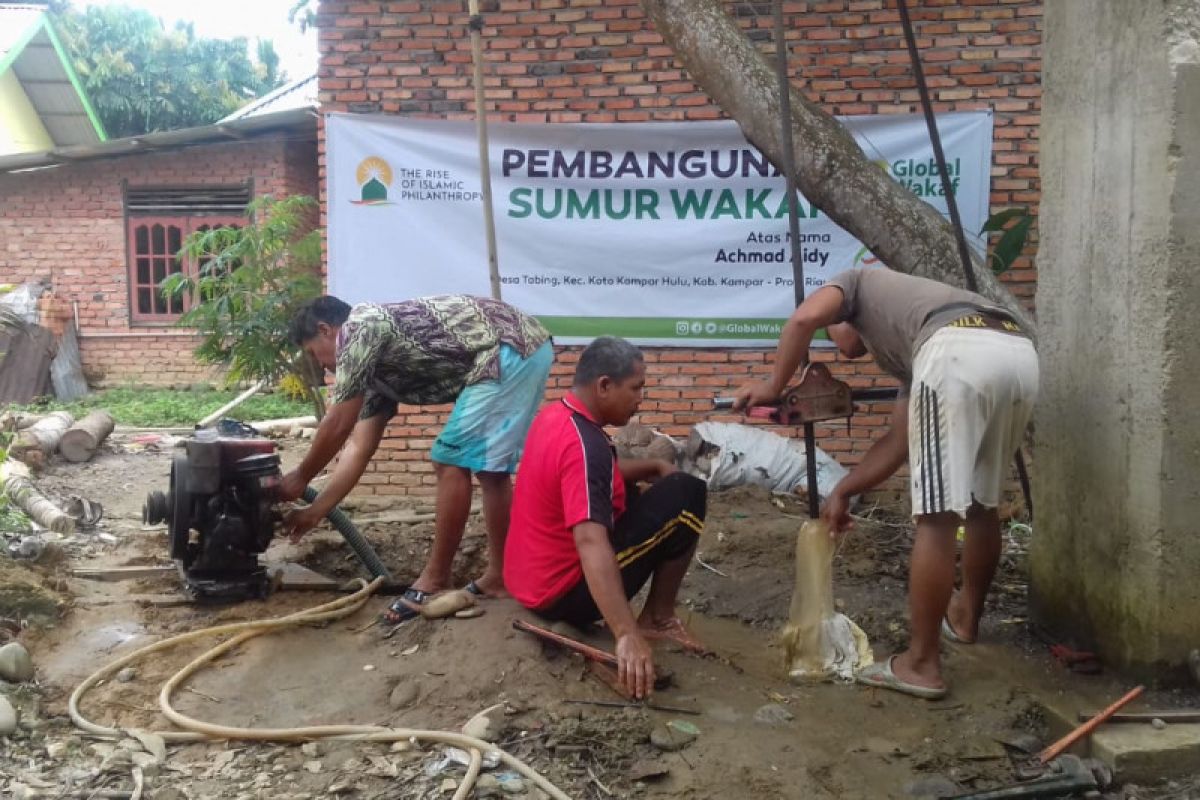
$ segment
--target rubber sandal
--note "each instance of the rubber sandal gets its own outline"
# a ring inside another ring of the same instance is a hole
[[[478,585],[475,580],[471,580],[464,588],[464,591],[479,598],[484,598],[488,596]]]
[[[856,675],[857,682],[875,688],[882,688],[926,700],[939,700],[944,698],[949,690],[922,686],[906,682],[898,677],[892,668],[892,664],[896,656],[892,655],[885,662],[872,664],[861,671]]]
[[[971,645],[975,643],[975,640],[969,640],[962,637],[954,630],[949,621],[948,617],[944,617],[941,624],[941,634],[944,639],[952,643],[963,645]]]
[[[402,595],[390,604],[380,617],[381,622],[391,625],[397,625],[422,615],[420,607],[429,599],[430,595],[423,591],[410,588],[404,591]]]

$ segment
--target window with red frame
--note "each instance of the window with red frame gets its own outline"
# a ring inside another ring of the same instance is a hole
[[[165,278],[178,272],[196,276],[206,260],[192,258],[180,252],[187,237],[193,233],[219,227],[240,227],[245,222],[244,211],[251,193],[249,184],[234,186],[198,187],[125,187],[125,193],[131,322],[145,324],[172,323],[191,306],[190,297],[164,297],[160,289]]]

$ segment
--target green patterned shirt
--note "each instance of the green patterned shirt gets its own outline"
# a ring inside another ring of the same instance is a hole
[[[415,299],[395,304],[360,304],[353,307],[337,338],[335,382],[330,398],[333,404],[364,395],[364,403],[360,418],[365,419],[381,413],[394,413],[395,399],[414,406],[452,402],[466,386],[485,380],[500,379],[499,348],[506,343],[527,358],[551,337],[538,320],[498,300],[461,295],[448,295]]]

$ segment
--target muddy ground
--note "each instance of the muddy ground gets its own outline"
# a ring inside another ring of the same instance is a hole
[[[1032,747],[1047,739],[1038,699],[1065,692],[1090,709],[1123,691],[1112,677],[1070,673],[1053,661],[1025,621],[1024,533],[1011,533],[979,645],[946,648],[950,697],[932,704],[850,685],[791,686],[774,639],[788,612],[794,538],[805,510],[798,500],[742,489],[713,495],[697,564],[684,583],[682,614],[717,655],[703,658],[659,648],[660,664],[673,675],[673,687],[655,694],[654,702],[699,713],[592,705],[621,701],[578,661],[511,629],[511,619],[529,617],[512,601],[486,601],[481,618],[405,624],[392,634],[372,622],[387,600],[375,597],[355,615],[317,627],[291,629],[255,639],[201,671],[173,696],[182,714],[220,725],[272,728],[341,723],[457,731],[474,713],[500,702],[504,708],[501,744],[575,798],[903,798],[963,792],[1011,782],[1015,750],[999,740]],[[38,674],[35,685],[1,686],[24,716],[20,731],[0,743],[0,797],[135,797],[164,798],[449,798],[464,768],[442,765],[444,746],[340,741],[282,745],[222,741],[171,745],[161,761],[137,740],[102,741],[79,735],[67,715],[67,698],[84,677],[125,653],[168,636],[227,622],[274,617],[329,601],[334,593],[286,591],[266,599],[217,608],[180,603],[178,579],[169,574],[114,582],[77,577],[73,569],[166,564],[165,531],[140,524],[141,505],[148,489],[165,489],[170,449],[116,436],[106,451],[87,465],[51,464],[40,485],[61,495],[81,494],[105,504],[101,526],[62,540],[32,572],[8,562],[0,583],[25,585],[36,607],[8,613],[30,620],[19,636],[33,654]],[[896,511],[879,505],[844,544],[835,560],[835,591],[840,608],[865,630],[880,657],[904,645],[908,525]],[[208,639],[152,656],[91,691],[81,702],[84,715],[99,724],[146,730],[173,728],[158,712],[158,689],[182,665],[216,641]],[[352,514],[399,581],[415,578],[433,533],[430,521],[394,522],[424,503],[400,499],[386,509],[361,504]],[[324,529],[297,545],[276,541],[267,554],[272,561],[294,561],[339,580],[363,574],[336,533]],[[697,726],[699,738],[678,752],[661,752],[648,742],[651,728],[675,719]],[[477,574],[484,548],[482,521],[473,515],[455,573],[460,584]],[[1108,798],[1192,797],[1196,787],[1186,782],[1153,788],[1117,787]],[[474,795],[544,796],[527,782],[504,780]],[[406,706],[392,703],[398,686],[415,698]],[[297,459],[302,445],[288,442],[284,462]],[[602,630],[591,638],[596,646],[612,647]],[[775,721],[760,719],[774,705]]]

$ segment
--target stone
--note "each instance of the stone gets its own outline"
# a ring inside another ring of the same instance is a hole
[[[315,742],[308,742],[300,746],[300,750],[303,755],[309,758],[315,758],[321,755],[321,751],[319,743]]]
[[[484,774],[479,776],[474,787],[475,797],[479,799],[497,797],[501,792],[500,786],[498,780],[493,776],[489,774]]]
[[[31,657],[25,647],[20,642],[11,642],[0,648],[0,678],[10,682],[21,683],[32,680],[34,676],[34,669]]]
[[[781,725],[794,719],[794,715],[783,705],[776,703],[771,703],[760,707],[755,713],[753,718],[756,723],[767,725]]]
[[[68,746],[63,742],[51,742],[46,744],[45,748],[47,756],[53,760],[57,760],[61,758],[65,755]]]
[[[18,713],[7,697],[0,695],[0,736],[5,737],[15,732],[17,728],[19,718]]]
[[[136,679],[137,675],[136,670],[130,667],[126,667],[117,672],[116,680],[121,683],[129,683]]]
[[[392,709],[399,710],[406,708],[410,706],[417,701],[420,695],[420,686],[418,682],[410,680],[403,680],[394,687],[389,696],[389,704]]]
[[[454,792],[458,787],[458,781],[453,778],[446,778],[441,781],[440,788],[441,793],[446,794]]]
[[[674,752],[682,749],[694,741],[699,736],[699,729],[690,723],[677,720],[672,720],[665,723],[660,723],[653,728],[650,735],[651,744],[660,750],[667,752]]]
[[[499,786],[503,793],[512,795],[521,794],[525,791],[525,782],[519,777],[514,774],[506,773],[498,778]]]
[[[906,794],[916,798],[938,798],[951,797],[961,793],[960,787],[953,781],[941,775],[932,775],[911,782],[905,785],[904,790]]]
[[[309,760],[304,762],[303,768],[310,773],[315,774],[320,774],[323,770],[323,765],[321,761],[317,760]]]
[[[1156,730],[1163,730],[1167,727],[1167,723],[1163,719],[1159,718],[1155,718],[1151,720],[1151,726]]]

